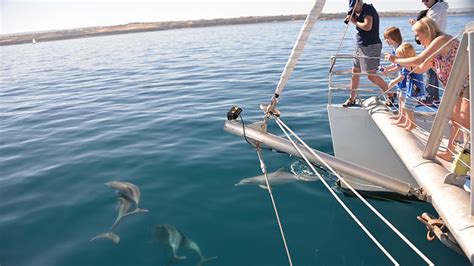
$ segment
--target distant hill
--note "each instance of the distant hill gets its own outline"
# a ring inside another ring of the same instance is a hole
[[[123,34],[141,32],[156,31],[185,28],[203,27],[228,25],[247,24],[275,22],[294,21],[304,20],[306,17],[305,13],[300,15],[261,16],[242,17],[223,19],[197,20],[160,22],[142,23],[137,22],[120,25],[101,27],[92,27],[62,30],[13,34],[8,34],[0,35],[0,46],[12,45],[30,43],[34,40],[39,43],[49,41],[101,36],[108,35]],[[416,16],[417,12],[380,12],[380,17]],[[321,14],[320,20],[342,19],[345,17],[346,13]],[[450,15],[457,15],[474,14],[474,10],[450,10]]]

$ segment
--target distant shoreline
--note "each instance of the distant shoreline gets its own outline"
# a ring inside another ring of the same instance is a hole
[[[205,27],[231,25],[248,24],[292,21],[300,21],[306,19],[306,14],[300,15],[261,16],[244,17],[220,19],[198,20],[158,22],[142,23],[131,23],[119,25],[100,27],[92,27],[63,30],[12,34],[0,35],[0,46],[14,45],[21,44],[32,43],[34,39],[37,43],[51,41],[103,36],[132,33],[167,30],[176,29]],[[393,17],[416,16],[417,12],[380,12],[380,17]],[[329,14],[321,14],[320,20],[344,19],[345,13],[331,13]],[[470,11],[450,12],[449,15],[465,15],[474,14],[472,10]]]

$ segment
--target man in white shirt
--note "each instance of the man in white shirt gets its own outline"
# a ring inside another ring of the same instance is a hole
[[[448,3],[444,2],[445,1],[432,0],[425,1],[422,2],[426,5],[425,6],[429,8],[426,16],[430,18],[435,21],[440,29],[444,32],[446,31],[447,23],[447,15]]]
[[[420,12],[420,14],[416,20],[414,19],[410,19],[409,22],[412,25],[418,20],[425,16],[430,18],[436,22],[441,31],[445,32],[447,27],[447,15],[448,3],[447,3],[442,0],[422,0],[423,3],[428,9],[424,11]]]

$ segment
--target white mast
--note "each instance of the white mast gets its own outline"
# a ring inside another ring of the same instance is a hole
[[[325,4],[325,0],[316,0],[310,12],[306,18],[302,28],[282,73],[273,97],[272,98],[270,105],[266,106],[264,111],[266,112],[264,120],[262,124],[262,129],[266,130],[266,124],[270,116],[270,112],[278,112],[274,110],[278,102],[280,96],[288,80],[292,73],[303,50],[312,29],[320,15]]]
[[[280,95],[293,71],[302,52],[312,29],[320,15],[325,4],[325,0],[316,0],[315,4],[310,12],[307,17],[302,28],[295,44],[285,67],[281,75],[279,82],[275,91],[275,95]]]

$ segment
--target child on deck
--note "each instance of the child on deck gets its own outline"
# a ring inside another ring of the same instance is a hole
[[[402,41],[402,37],[399,28],[395,27],[390,27],[385,30],[383,34],[384,38],[387,43],[392,49],[391,53],[394,55],[397,48],[401,45]],[[402,68],[396,64],[392,64],[384,67],[379,67],[379,69],[384,76],[394,73],[400,70]],[[387,93],[389,100],[386,104],[391,107],[394,102],[394,98],[395,98],[393,93]],[[404,81],[398,83],[398,89],[399,95],[401,90],[406,89],[406,80],[402,80]],[[399,105],[403,104],[400,102],[401,98],[399,96]],[[399,115],[397,119],[401,116]]]
[[[406,130],[409,131],[416,127],[414,113],[415,108],[425,97],[425,87],[423,81],[423,74],[419,74],[412,72],[415,67],[406,67],[401,69],[400,75],[389,83],[389,88],[393,87],[400,82],[405,83],[406,91],[401,90],[399,99],[404,104],[400,104],[399,116],[398,120],[393,124],[402,127]],[[416,56],[416,52],[413,46],[408,43],[403,43],[396,49],[396,56],[399,58],[408,58]],[[406,84],[407,80],[409,84]]]

